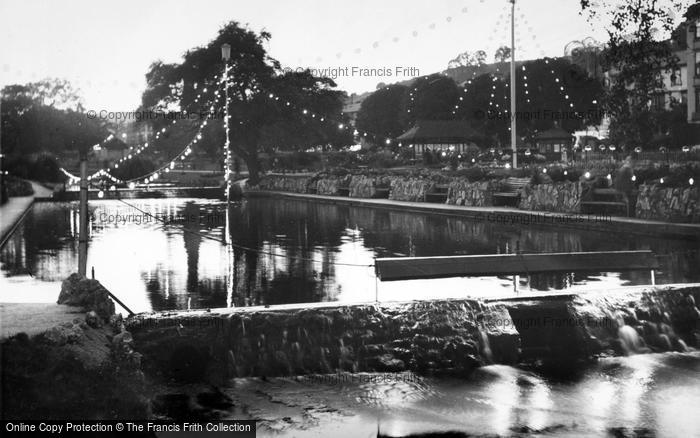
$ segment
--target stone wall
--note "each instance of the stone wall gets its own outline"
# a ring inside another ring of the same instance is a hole
[[[434,187],[435,183],[429,179],[421,178],[414,178],[392,177],[390,183],[390,190],[389,199],[393,200],[404,201],[423,202],[425,199],[425,194],[429,192]]]
[[[353,198],[373,198],[376,193],[376,178],[360,175],[352,175],[349,186],[350,191],[349,196]]]
[[[635,208],[637,218],[676,222],[700,223],[700,187],[684,188],[675,188],[663,187],[659,185],[640,185]]]
[[[505,307],[468,300],[445,300],[373,305],[354,305],[306,309],[245,311],[233,310],[226,313],[181,313],[176,316],[165,314],[157,318],[139,317],[130,319],[128,325],[136,340],[137,348],[147,356],[151,371],[187,375],[199,374],[210,382],[237,376],[285,376],[343,371],[358,372],[378,371],[395,372],[409,370],[422,373],[464,374],[485,363],[514,363],[518,356],[518,338]],[[183,358],[197,358],[188,372],[182,372]],[[502,322],[486,328],[478,322],[485,320]]]
[[[665,351],[684,351],[689,347],[700,347],[700,288],[636,289],[605,296],[593,294],[557,299],[548,298],[490,303],[465,299],[329,306],[304,309],[225,309],[135,316],[126,321],[136,349],[143,354],[146,371],[170,378],[207,381],[214,384],[238,376],[286,376],[346,372],[399,372],[408,370],[422,374],[468,375],[475,367],[491,363],[507,364],[537,362],[558,366],[577,363],[602,355],[617,355]]]
[[[488,206],[493,205],[492,196],[497,187],[496,181],[470,182],[466,180],[455,180],[449,183],[447,204],[470,206]]]
[[[281,191],[297,193],[307,193],[310,180],[310,177],[299,177],[275,175],[276,176],[267,176],[261,179],[257,187],[259,190]]]
[[[338,188],[340,185],[341,180],[338,178],[323,178],[318,180],[317,185],[317,189],[316,193],[320,195],[338,195]]]
[[[524,188],[518,208],[523,210],[542,211],[565,213],[576,213],[580,211],[580,204],[582,188],[580,183],[576,182],[558,182],[550,184],[529,185]]]

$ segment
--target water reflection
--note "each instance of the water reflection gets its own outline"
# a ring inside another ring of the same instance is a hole
[[[95,267],[97,278],[136,311],[194,308],[328,301],[358,302],[374,300],[376,284],[372,265],[374,257],[527,252],[556,252],[649,249],[660,255],[662,268],[656,273],[658,283],[699,281],[697,242],[585,231],[559,230],[554,228],[492,224],[453,217],[275,199],[257,199],[233,205],[227,218],[225,205],[218,201],[195,199],[130,200],[131,206],[117,201],[91,202],[88,268]],[[62,280],[77,268],[77,203],[38,203],[0,254],[2,272],[0,300],[7,302],[54,301]],[[510,278],[455,278],[379,283],[380,300],[496,295],[512,290]],[[603,287],[649,283],[649,272],[597,273],[543,274],[521,279],[521,286],[538,291]],[[232,245],[225,244],[227,235]]]

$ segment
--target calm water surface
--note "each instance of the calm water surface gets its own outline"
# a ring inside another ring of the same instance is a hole
[[[461,278],[377,283],[371,265],[376,257],[511,253],[516,247],[525,252],[553,252],[650,249],[660,256],[661,267],[656,276],[657,283],[700,282],[698,242],[532,226],[510,226],[450,217],[278,199],[254,199],[233,205],[227,221],[233,247],[225,245],[227,222],[225,205],[219,201],[200,199],[128,200],[130,206],[115,200],[90,202],[91,215],[88,271],[94,266],[96,278],[136,312],[142,311],[327,301],[356,302],[373,301],[377,288],[381,300],[501,295],[512,293],[512,281],[509,277]],[[55,302],[62,280],[76,270],[78,255],[78,203],[37,203],[1,253],[0,302]],[[535,275],[529,283],[521,278],[521,288],[537,291],[615,287],[649,283],[649,272],[591,273]],[[170,222],[167,226],[140,211]]]

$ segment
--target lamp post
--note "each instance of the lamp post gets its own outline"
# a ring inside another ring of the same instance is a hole
[[[230,236],[230,211],[231,183],[230,179],[231,173],[231,157],[229,131],[229,89],[228,76],[231,47],[227,42],[221,45],[222,60],[224,63],[224,71],[223,76],[225,92],[225,109],[224,113],[225,143],[225,168],[226,206],[226,220],[224,236],[227,254],[227,307],[235,307],[233,300],[233,292],[234,274],[232,240]]]
[[[88,184],[87,167],[88,151],[83,147],[80,151],[80,181],[79,204],[79,262],[78,272],[81,277],[86,277],[87,248],[88,236]]]

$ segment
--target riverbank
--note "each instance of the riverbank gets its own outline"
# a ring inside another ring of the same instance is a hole
[[[52,195],[52,191],[35,182],[30,182],[35,193],[31,196],[15,197],[10,198],[6,204],[0,206],[0,248],[3,247],[6,241],[34,203],[35,199],[40,198],[50,198]]]
[[[15,311],[12,306],[3,305],[3,309],[15,313],[8,328],[13,328],[13,335],[0,343],[2,362],[2,419],[19,421],[28,420],[145,419],[150,417],[148,390],[145,377],[140,368],[140,356],[131,348],[131,335],[124,330],[121,318],[114,314],[114,304],[97,280],[81,279],[75,274],[64,281],[58,300],[61,305],[55,305],[47,312],[36,304],[22,305],[22,312],[30,307],[38,313],[31,315]],[[54,308],[61,308],[57,314]]]
[[[481,207],[432,203],[363,198],[352,198],[339,196],[321,195],[275,191],[249,190],[244,193],[248,197],[262,197],[296,199],[324,203],[433,214],[463,217],[472,220],[503,225],[543,227],[554,227],[655,236],[677,237],[695,239],[700,239],[700,224],[675,223],[641,219],[617,217],[608,215],[594,215],[575,213],[556,213],[541,211],[530,211],[513,208],[485,206]]]

